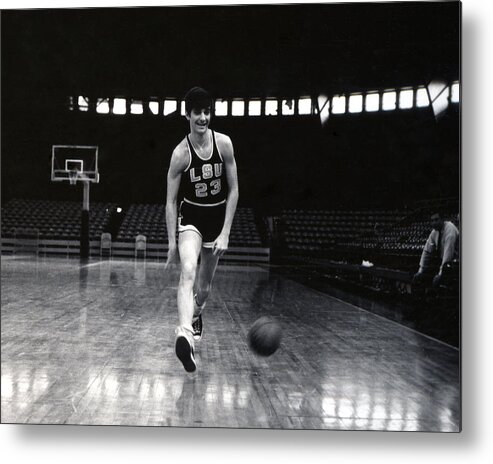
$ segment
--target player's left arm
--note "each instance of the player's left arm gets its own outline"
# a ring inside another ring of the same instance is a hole
[[[419,269],[418,274],[423,274],[430,266],[431,261],[433,253],[436,248],[436,245],[434,237],[434,231],[432,231],[429,236],[427,240],[423,249],[419,265]]]
[[[228,249],[229,241],[229,237],[233,221],[237,206],[239,196],[239,192],[237,170],[233,146],[231,140],[228,136],[222,135],[218,141],[219,148],[223,159],[228,185],[228,194],[227,199],[224,224],[220,234],[215,241],[213,247],[213,253],[221,255]]]

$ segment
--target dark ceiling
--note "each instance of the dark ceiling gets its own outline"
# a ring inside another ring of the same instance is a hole
[[[181,96],[192,85],[201,85],[210,89],[216,97],[283,96],[371,89],[395,85],[422,84],[437,76],[451,80],[460,78],[460,4],[455,2],[392,3],[356,4],[187,7],[2,11],[2,98],[35,95],[42,97],[77,95],[110,96]]]

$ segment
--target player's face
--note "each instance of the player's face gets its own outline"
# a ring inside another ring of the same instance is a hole
[[[195,132],[199,134],[206,133],[211,119],[211,112],[210,108],[194,109],[186,116],[190,123],[191,131]]]

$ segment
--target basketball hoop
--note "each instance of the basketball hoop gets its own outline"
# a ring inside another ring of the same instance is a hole
[[[78,170],[70,170],[69,173],[69,181],[72,186],[76,185],[78,174]]]
[[[85,259],[90,257],[90,248],[89,202],[90,186],[91,183],[99,183],[98,160],[98,147],[85,145],[52,145],[51,170],[51,181],[58,182],[69,181],[71,186],[75,186],[80,181],[83,185],[83,193],[81,217],[80,238],[80,256]]]

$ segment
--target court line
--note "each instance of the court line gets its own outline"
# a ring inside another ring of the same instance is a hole
[[[454,347],[454,346],[433,337],[429,335],[425,334],[391,319],[385,317],[374,313],[366,309],[360,307],[356,305],[345,301],[337,297],[330,295],[324,293],[317,290],[316,291],[325,295],[348,305],[352,306],[357,309],[368,313],[376,317],[399,326],[405,329],[415,333],[419,335],[444,345],[457,351],[461,351],[458,347]]]
[[[103,261],[100,261],[98,262],[87,264],[80,266],[80,268],[85,268],[93,266],[99,265],[103,263]]]
[[[394,324],[405,329],[415,333],[421,336],[429,339],[446,346],[459,352],[461,352],[459,348],[449,344],[445,342],[411,328],[398,322],[380,315],[374,313],[366,309],[360,307],[352,303],[343,300],[335,296],[325,293],[320,290],[308,286],[298,281],[281,276],[281,277],[285,278],[314,291],[326,297],[331,298],[345,304],[353,307],[361,311],[363,311],[375,317]]]

